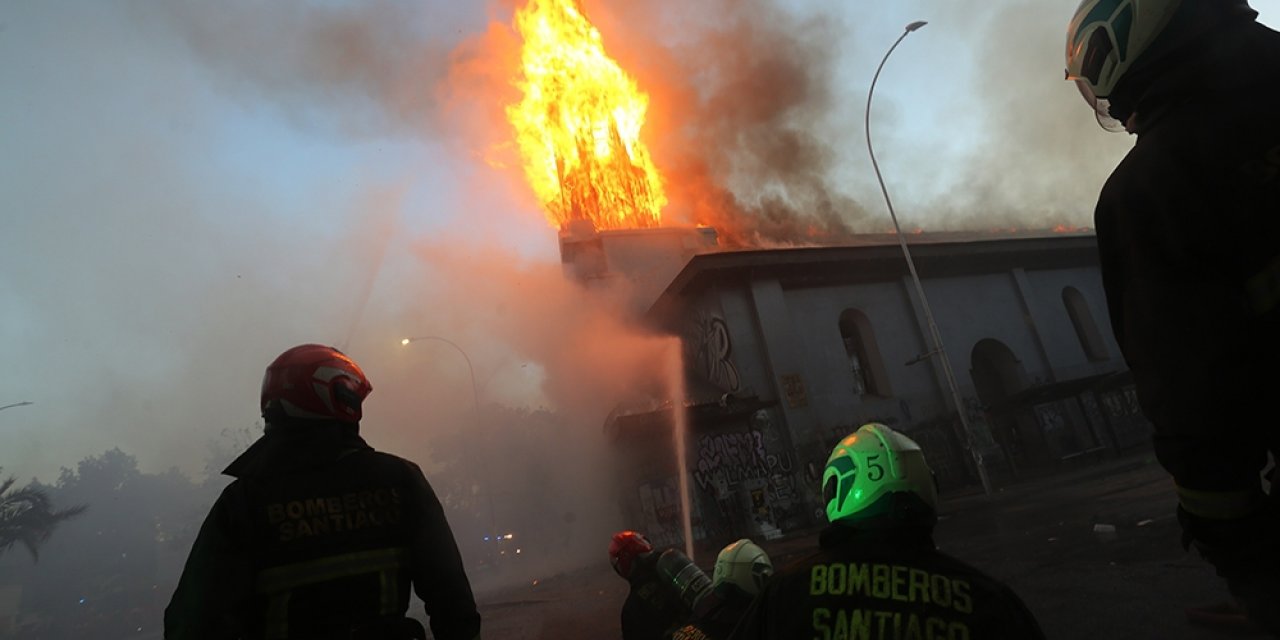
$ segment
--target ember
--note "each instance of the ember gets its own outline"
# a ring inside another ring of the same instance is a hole
[[[599,31],[587,20],[577,0],[531,0],[515,14],[516,27],[523,38],[521,75],[515,83],[523,92],[523,100],[507,108],[507,116],[515,130],[525,172],[550,221],[558,229],[575,220],[589,220],[597,230],[657,227],[666,201],[661,178],[640,138],[649,98],[605,51]]]

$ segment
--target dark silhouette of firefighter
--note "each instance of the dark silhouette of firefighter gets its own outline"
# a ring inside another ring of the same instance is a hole
[[[357,364],[335,348],[308,343],[285,351],[266,369],[261,398],[266,433],[223,472],[235,478],[212,507],[198,535],[165,615],[165,637],[171,640],[240,638],[373,639],[423,638],[426,630],[407,615],[411,587],[424,604],[435,639],[470,640],[479,637],[480,619],[456,544],[440,503],[418,466],[404,459],[372,449],[359,435],[362,403],[373,387]]]
[[[1143,411],[1155,428],[1155,454],[1175,482],[1185,546],[1193,546],[1214,566],[1248,616],[1274,634],[1280,634],[1280,511],[1276,491],[1266,493],[1260,476],[1269,455],[1280,451],[1280,426],[1273,420],[1276,388],[1280,388],[1280,116],[1280,34],[1256,22],[1257,13],[1243,0],[1087,0],[1078,7],[1067,30],[1067,79],[1074,80],[1106,129],[1136,134],[1136,144],[1108,179],[1095,208],[1095,226],[1112,329],[1132,374]]]
[[[671,636],[672,640],[724,640],[728,638],[754,599],[764,587],[774,570],[771,560],[764,550],[748,539],[743,538],[724,547],[718,555],[713,572],[711,587],[695,604],[691,622],[675,631]]]
[[[614,534],[609,549],[610,560],[615,571],[629,583],[630,591],[621,611],[621,626],[624,640],[666,640],[674,630],[689,622],[698,601],[711,589],[711,579],[684,554],[673,547],[658,552],[645,537],[637,532],[628,530]]]
[[[778,572],[767,584],[730,637],[736,640],[812,638],[865,638],[872,640],[912,638],[952,638],[1034,640],[1044,637],[1036,621],[1013,591],[980,571],[937,550],[931,535],[936,522],[937,498],[933,474],[915,441],[881,424],[867,424],[839,442],[830,455],[823,474],[823,493],[829,525],[819,536],[820,551]]]

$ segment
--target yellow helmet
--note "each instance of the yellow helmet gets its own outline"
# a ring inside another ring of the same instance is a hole
[[[883,497],[896,493],[905,493],[917,497],[934,513],[937,508],[937,493],[933,475],[919,446],[910,438],[882,424],[870,423],[863,426],[837,444],[828,458],[823,475],[823,493],[828,521],[857,520],[882,514],[883,503],[875,509],[870,509]]]

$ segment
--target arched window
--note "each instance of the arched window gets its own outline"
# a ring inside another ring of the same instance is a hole
[[[854,382],[853,392],[857,395],[867,395],[890,396],[887,372],[884,367],[870,322],[865,314],[855,309],[845,309],[839,319],[839,327]]]
[[[1081,293],[1073,287],[1065,287],[1062,293],[1063,302],[1073,325],[1084,352],[1090,361],[1101,361],[1108,360],[1109,356],[1101,334],[1090,310],[1087,301]]]

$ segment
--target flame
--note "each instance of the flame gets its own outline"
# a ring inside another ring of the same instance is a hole
[[[1090,227],[1078,227],[1073,225],[1059,224],[1052,229],[1056,233],[1084,233],[1089,231]]]
[[[514,84],[523,91],[523,99],[505,110],[515,132],[526,176],[553,226],[560,228],[577,219],[589,220],[598,229],[639,228],[658,226],[666,199],[658,172],[640,138],[649,98],[605,51],[600,33],[586,18],[577,0],[531,0],[515,14],[516,27],[524,41],[521,57],[521,74]]]

